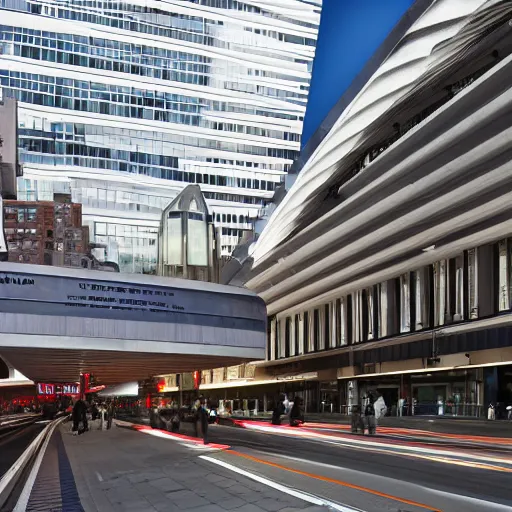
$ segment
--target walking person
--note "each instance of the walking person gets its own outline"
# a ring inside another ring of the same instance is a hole
[[[87,405],[82,399],[78,399],[73,408],[72,417],[73,422],[72,431],[77,433],[79,435],[83,433],[88,430],[87,413]]]
[[[208,428],[209,424],[208,417],[208,413],[206,409],[206,404],[204,399],[202,399],[199,406],[198,415],[198,421],[203,439],[204,444],[209,444],[208,439]]]

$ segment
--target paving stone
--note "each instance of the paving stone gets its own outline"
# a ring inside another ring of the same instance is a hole
[[[150,482],[150,485],[164,492],[172,492],[182,490],[183,486],[170,478],[161,478],[158,480]]]
[[[68,437],[65,442],[72,468],[77,480],[77,489],[84,503],[84,512],[173,512],[177,511],[202,512],[293,512],[305,510],[311,505],[290,496],[285,495],[260,483],[220,467],[215,466],[198,458],[199,453],[171,441],[167,441],[128,430],[119,429],[113,432],[92,431],[81,437]],[[311,508],[310,512],[319,512]],[[323,512],[327,509],[319,508]]]
[[[188,509],[188,512],[225,512],[225,509],[220,507],[221,506],[210,504],[208,504],[208,505],[190,509]]]
[[[235,497],[230,495],[227,499],[222,499],[221,501],[211,500],[214,501],[219,504],[224,508],[222,509],[230,511],[236,509],[237,509],[247,503],[246,501],[238,497]]]
[[[206,480],[207,480],[214,483],[219,482],[226,480],[226,477],[213,473],[211,473],[206,476]]]
[[[234,511],[239,512],[267,512],[263,509],[251,503],[247,503],[249,504],[244,505],[240,508],[234,509]]]
[[[276,512],[291,504],[279,500],[268,498],[258,501],[257,504],[259,507],[269,512]]]
[[[181,509],[179,505],[174,504],[170,502],[166,502],[168,503],[159,503],[153,506],[159,512],[181,512],[182,509]]]
[[[217,481],[217,486],[223,488],[229,488],[239,484],[237,481],[232,479],[227,478],[223,480],[218,482]]]
[[[228,502],[231,500],[240,500],[240,498],[236,497],[232,494],[227,493],[224,489],[217,489],[216,491],[209,494],[205,497],[214,503],[222,504],[224,506],[224,502]],[[242,500],[242,504],[247,502]]]
[[[212,505],[211,502],[191,492],[191,496],[185,499],[176,500],[173,494],[168,495],[171,501],[175,504],[180,505],[182,509],[188,509],[202,507],[200,506]]]

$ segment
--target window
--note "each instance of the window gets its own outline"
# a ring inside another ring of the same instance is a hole
[[[431,326],[431,274],[433,267],[424,267],[413,272],[414,292],[414,330],[421,330]]]
[[[346,331],[346,317],[347,313],[346,308],[346,302],[344,298],[336,300],[337,307],[336,305],[337,313],[336,317],[337,329],[337,346],[342,346],[346,345],[348,341]]]
[[[307,310],[304,314],[304,320],[303,324],[304,328],[303,330],[304,334],[304,352],[307,353],[312,351],[313,339],[312,332],[312,326],[313,322],[311,320],[310,314]]]
[[[323,350],[331,347],[331,336],[332,332],[331,325],[331,304],[326,304],[323,309],[323,316],[322,320],[323,324],[323,335],[321,341],[321,349]]]
[[[305,327],[304,314],[298,314],[296,318],[296,335],[297,341],[298,355],[304,354],[305,350],[305,342],[304,344],[305,336]]]
[[[408,273],[400,276],[400,332],[403,333],[411,331],[411,310],[410,277]]]
[[[312,335],[312,343],[310,346],[310,351],[317,352],[320,348],[321,327],[320,324],[320,312],[317,308],[313,310]]]
[[[498,305],[499,311],[505,311],[510,309],[510,274],[509,253],[507,239],[499,241],[498,246],[499,273],[498,294]]]
[[[477,249],[471,249],[467,251],[468,266],[467,264],[468,278],[468,311],[469,319],[474,319],[478,318],[478,253]]]
[[[352,343],[358,343],[363,341],[363,311],[362,304],[363,302],[362,291],[357,291],[352,294],[352,302],[353,306],[352,311],[352,316],[353,334]]]
[[[434,318],[435,326],[440,326],[445,325],[446,307],[446,260],[442,260],[433,265],[434,281]]]
[[[380,338],[386,337],[389,334],[388,329],[388,282],[383,282],[378,284],[377,286],[379,301],[378,316],[377,325],[377,337]]]
[[[290,357],[293,349],[294,353],[294,347],[292,348],[292,337],[291,333],[292,327],[292,320],[289,316],[285,320],[285,324],[284,347],[284,357]]]

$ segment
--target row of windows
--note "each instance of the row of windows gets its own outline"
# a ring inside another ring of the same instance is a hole
[[[244,231],[240,229],[226,228],[222,228],[222,235],[226,236],[230,236],[239,238],[243,235]]]
[[[0,84],[23,89],[39,91],[34,93],[25,91],[18,92],[19,99],[24,102],[64,108],[72,110],[80,110],[112,115],[142,119],[155,120],[192,125],[227,132],[239,133],[296,142],[300,142],[300,134],[267,129],[248,125],[205,120],[199,115],[188,115],[180,112],[192,112],[201,113],[202,107],[198,105],[184,104],[160,97],[157,92],[156,97],[139,95],[140,90],[134,90],[135,95],[125,94],[114,92],[106,92],[84,89],[73,89],[68,87],[56,86],[24,80],[0,76]],[[173,96],[168,93],[164,96]]]
[[[155,178],[195,184],[206,184],[214,186],[243,188],[253,190],[257,190],[274,191],[277,185],[275,182],[261,180],[254,180],[242,178],[235,178],[210,174],[201,174],[140,164],[132,164],[125,161],[102,159],[104,158],[84,157],[72,157],[54,154],[41,154],[29,152],[20,152],[20,159],[21,163],[34,164],[71,166],[119,171],[148,176]],[[154,157],[158,155],[147,155]]]
[[[133,43],[128,43],[114,40],[78,35],[43,31],[19,27],[0,25],[0,32],[4,41],[13,41],[44,48],[64,50],[68,52],[82,53],[94,56],[102,56],[132,63],[151,65],[152,57],[158,57],[158,65],[162,65],[165,61],[170,63],[169,69],[206,71],[209,66],[203,65],[212,63],[211,58],[202,55]],[[197,68],[189,68],[190,63],[200,63]]]
[[[81,188],[71,188],[73,202],[82,203],[88,202],[88,199],[97,199],[100,201],[119,201],[124,204],[143,204],[160,210],[167,206],[171,200],[167,198],[160,198],[160,203],[152,196],[141,194],[131,194],[127,192],[119,192],[127,195],[119,200],[116,195],[109,198],[106,194],[114,191],[109,191],[93,189],[85,189]],[[54,201],[54,187],[55,183],[42,180],[25,180],[21,179],[19,182],[18,199],[21,201]],[[212,192],[203,192],[206,199],[252,205],[262,207],[265,203],[265,199],[252,196],[231,194]],[[91,197],[89,193],[83,192],[86,190],[97,190],[96,194]]]
[[[55,54],[49,54],[47,49],[56,50],[93,57],[103,57],[117,61],[120,67],[108,68],[114,71],[133,73],[129,65],[134,64],[159,69],[180,71],[205,74],[214,72],[220,75],[225,68],[212,67],[212,59],[202,55],[133,43],[129,43],[108,39],[61,33],[50,32],[25,28],[0,25],[1,40],[8,42],[24,43],[15,45],[15,55],[46,60],[53,58],[53,62],[64,62],[64,60],[55,60]],[[246,70],[248,76],[254,76],[289,81],[309,83],[310,79],[271,71],[243,67],[238,65],[227,64],[237,71]],[[4,53],[10,53],[7,43],[4,48]],[[32,54],[29,50],[40,50]]]
[[[191,72],[173,70],[173,62],[162,62],[162,59],[138,59],[146,62],[136,64],[125,63],[118,60],[87,56],[56,50],[49,50],[23,45],[16,44],[12,46],[3,43],[0,47],[0,52],[26,58],[89,68],[94,69],[116,72],[157,79],[205,86],[209,85],[208,72],[203,65],[196,65],[190,64]],[[169,65],[170,69],[166,69]]]
[[[215,106],[213,102],[209,105],[198,97],[175,94],[152,90],[127,87],[119,85],[85,81],[21,72],[4,70],[0,70],[0,76],[4,80],[1,85],[8,86],[12,82],[11,87],[15,87],[28,90],[54,94],[71,98],[91,98],[130,103],[134,105],[139,105],[164,108],[166,105],[170,108],[181,111],[199,113],[202,107]]]
[[[317,308],[278,321],[274,318],[271,322],[271,336],[267,354],[270,359],[282,358],[419,331],[432,329],[454,323],[492,316],[512,308],[512,239],[505,239],[496,244],[468,250],[456,257],[440,261],[428,266],[353,293]]]
[[[215,70],[203,65],[174,62],[161,59],[142,58],[140,63],[131,63],[112,58],[103,58],[58,50],[46,49],[27,45],[4,43],[0,45],[0,53],[17,56],[30,59],[121,73],[167,81],[186,83],[204,86],[212,85],[235,91],[286,100],[291,99],[305,101],[309,87],[301,84],[300,91],[291,91],[276,87],[269,87],[242,80],[226,81],[217,80],[218,83],[211,83],[210,76],[220,75]],[[226,74],[225,70],[221,69],[222,74]],[[186,68],[182,71],[178,68]]]
[[[258,7],[239,0],[193,0],[194,2],[205,6],[223,9],[237,10],[247,12],[259,14],[267,17],[271,17],[286,22],[291,23],[310,28],[317,28],[317,25],[308,22],[304,22],[296,19],[289,18],[279,12],[268,11],[263,8]]]
[[[212,220],[214,220],[218,223],[231,223],[248,224],[250,223],[250,219],[248,215],[244,216],[245,215],[227,214],[215,214],[213,211],[212,216]],[[222,228],[222,234],[229,236],[236,236],[242,234],[242,230],[233,229],[229,228]]]
[[[238,178],[216,174],[186,172],[179,170],[178,158],[168,156],[118,150],[102,147],[93,147],[82,144],[58,142],[51,140],[20,138],[19,145],[21,149],[20,157],[21,163],[35,163],[51,165],[73,165],[83,167],[105,169],[141,174],[163,179],[218,186],[244,188],[271,191],[275,190],[276,183],[271,181],[243,178]],[[69,156],[75,156],[71,160]]]
[[[111,10],[110,4],[106,3],[104,8],[89,8],[90,12],[86,12],[69,8],[63,6],[58,8],[37,4],[30,4],[26,10],[33,14],[50,16],[60,19],[65,19],[84,22],[167,38],[190,42],[207,46],[225,48],[232,47],[229,42],[210,35],[210,26],[214,25],[212,33],[216,32],[215,26],[223,23],[211,20],[203,19],[201,24],[190,22],[182,28],[176,28],[172,27],[175,16],[166,14],[159,10],[128,4],[122,4],[122,9],[116,12]],[[285,33],[278,35],[278,39],[294,44],[315,46],[315,41],[310,38],[298,37],[294,35]],[[283,60],[294,61],[292,56],[278,56]],[[2,0],[0,6],[5,7],[8,0]],[[268,55],[273,55],[272,51],[267,51]],[[270,32],[267,37],[271,36]]]
[[[91,89],[74,89],[67,87],[49,85],[35,81],[21,80],[16,78],[4,76],[6,72],[0,71],[0,85],[14,89],[14,94],[19,101],[71,110],[90,112],[107,115],[198,126],[220,130],[298,142],[300,138],[299,134],[265,129],[246,125],[205,121],[200,115],[192,115],[174,112],[173,108],[190,111],[199,111],[199,105],[182,104],[168,100],[151,91],[132,89],[134,94],[124,94],[120,92],[106,92],[91,90],[97,84],[81,82],[85,85],[90,85]],[[110,90],[127,89],[114,86],[110,86]],[[32,92],[34,89],[39,92]]]
[[[161,151],[162,147],[152,141],[146,139],[136,140],[126,140],[122,133],[121,129],[96,127],[99,133],[104,134],[101,143],[107,146],[126,145],[139,146],[143,149],[158,152],[167,153],[174,151],[182,154],[185,159],[188,156],[186,152],[187,148],[183,146],[201,147],[217,151],[225,151],[227,152],[286,159],[292,161],[297,155],[297,151],[290,150],[282,148],[270,148],[253,146],[231,142],[205,138],[199,138],[187,135],[169,134],[164,134],[167,141],[173,144],[165,146],[165,151]],[[23,134],[28,136],[32,135],[27,128],[22,127]],[[283,170],[285,164],[275,164],[276,170]],[[245,162],[247,167],[256,167],[255,163],[249,162]],[[77,140],[76,137],[65,135],[66,140]],[[65,137],[56,133],[55,140],[62,139]],[[53,135],[42,134],[47,138],[51,137],[53,140]],[[96,143],[101,142],[95,139]]]
[[[128,238],[147,238],[152,240],[156,240],[158,236],[158,228],[146,226],[136,226],[120,224],[107,223],[95,222],[95,227],[94,229],[95,235],[105,235],[120,236]],[[154,243],[147,245],[155,245]]]
[[[19,128],[18,134],[22,138],[26,137],[33,140],[44,139],[54,142],[58,145],[62,141],[75,141],[84,145],[86,136],[99,136],[104,138],[104,147],[124,145],[138,148],[138,153],[150,153],[157,154],[173,152],[179,153],[178,148],[169,146],[170,143],[193,145],[198,145],[195,138],[181,136],[177,139],[162,132],[146,132],[135,130],[81,124],[77,123],[51,123],[46,120],[38,118],[27,119],[21,118],[21,125],[33,124],[34,128]],[[255,179],[260,179],[266,174],[263,170],[268,169],[287,172],[291,164],[275,164],[271,162],[255,162],[244,160],[237,160],[222,158],[203,157],[197,161],[245,168],[262,170],[263,172],[255,172]],[[184,171],[190,171],[201,172],[201,166],[191,163],[184,163]],[[182,151],[182,158],[189,157]],[[21,143],[27,149],[27,143]],[[95,141],[99,140],[95,137]]]
[[[265,199],[252,196],[247,196],[232,194],[213,192],[205,192],[204,190],[203,195],[207,199],[222,201],[242,203],[263,206],[265,203]]]

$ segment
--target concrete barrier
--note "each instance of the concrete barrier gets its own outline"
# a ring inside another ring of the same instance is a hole
[[[21,484],[22,477],[26,474],[28,467],[33,466],[22,489],[19,501],[28,494],[27,501],[29,496],[47,446],[53,432],[58,425],[66,418],[62,417],[49,423],[39,434],[25,450],[19,458],[3,476],[0,480],[0,509],[2,509],[10,498],[17,485]]]

